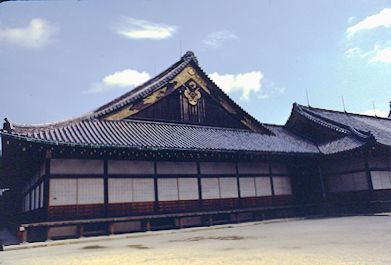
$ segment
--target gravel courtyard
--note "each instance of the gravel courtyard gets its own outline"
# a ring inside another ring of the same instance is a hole
[[[30,264],[43,265],[66,265],[103,264],[107,265],[122,264],[142,265],[185,264],[222,264],[226,265],[235,264],[265,264],[269,265],[320,264],[324,265],[331,264],[371,264],[391,264],[391,216],[385,215],[363,216],[274,222],[268,223],[257,222],[204,228],[196,228],[180,230],[126,235],[102,238],[97,238],[93,241],[70,244],[0,252],[0,265],[26,265]]]

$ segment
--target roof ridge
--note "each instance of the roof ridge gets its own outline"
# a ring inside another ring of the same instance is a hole
[[[304,108],[317,110],[330,112],[335,113],[350,115],[366,117],[375,119],[379,119],[391,121],[391,118],[389,117],[382,117],[365,114],[360,113],[356,113],[347,111],[343,111],[328,109],[316,107],[302,105],[298,103],[294,103],[303,108]]]
[[[134,100],[138,98],[143,92],[148,93],[153,91],[165,85],[171,78],[182,70],[192,61],[198,66],[198,59],[192,51],[187,51],[179,60],[160,73],[154,77],[148,80],[142,84],[136,87],[124,94],[114,99],[93,111],[92,117],[100,117],[105,114],[112,111],[122,107],[129,103],[132,99]],[[150,89],[151,91],[146,92],[147,89]]]

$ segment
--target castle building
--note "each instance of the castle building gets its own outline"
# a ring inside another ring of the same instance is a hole
[[[5,214],[10,222],[18,225],[24,240],[31,241],[171,228],[177,228],[322,213],[383,211],[391,209],[391,119],[327,110],[294,104],[289,118],[285,125],[263,124],[250,115],[225,94],[202,70],[193,52],[187,52],[181,59],[159,75],[116,99],[79,118],[39,125],[22,125],[5,122],[1,132],[4,173],[0,183],[10,189],[2,197],[6,204]]]

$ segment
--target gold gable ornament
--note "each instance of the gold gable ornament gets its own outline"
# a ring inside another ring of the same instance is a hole
[[[193,81],[189,82],[189,83],[184,92],[184,95],[188,101],[189,104],[193,106],[196,106],[198,103],[199,99],[201,99],[201,93],[198,88],[196,83]]]

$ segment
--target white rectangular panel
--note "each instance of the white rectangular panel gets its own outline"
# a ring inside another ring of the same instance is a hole
[[[53,174],[103,174],[103,162],[104,161],[100,160],[66,159],[51,159],[50,162],[51,163],[50,172]]]
[[[178,183],[177,178],[159,178],[158,181],[158,197],[159,201],[174,201],[179,200],[178,189]]]
[[[196,162],[178,162],[158,161],[157,164],[157,173],[160,174],[179,174],[183,175],[190,174],[197,174],[197,166]]]
[[[220,190],[221,198],[238,198],[238,194],[237,179],[234,177],[222,177],[224,178],[220,178]]]
[[[134,178],[133,183],[133,201],[136,202],[148,202],[153,201],[155,200],[154,185],[154,179],[152,178]]]
[[[238,163],[238,169],[240,174],[269,174],[269,167],[268,163],[256,162],[240,162],[242,163]]]
[[[202,194],[202,198],[205,199],[219,199],[220,197],[219,182],[218,178],[202,178],[201,180]]]
[[[49,186],[49,206],[70,205],[76,205],[77,203],[77,179],[50,179]]]
[[[256,196],[255,187],[255,181],[254,183],[255,178],[253,177],[241,177],[239,178],[240,186],[240,191],[241,197],[254,197]]]
[[[178,178],[179,198],[181,200],[195,200],[199,199],[198,188],[198,183],[197,178]]]
[[[291,186],[290,179],[289,177],[285,177],[273,176],[273,185],[275,193],[275,195],[290,195],[291,193]]]
[[[103,178],[81,178],[77,180],[78,192],[78,204],[84,205],[85,204],[99,204],[104,203],[104,197]]]
[[[200,165],[200,170],[202,174],[236,174],[236,167],[235,163],[219,162],[201,162]]]
[[[133,201],[133,179],[131,178],[108,178],[109,203],[128,203]]]
[[[269,177],[257,177],[255,178],[256,190],[256,196],[270,196],[272,195],[270,179]]]
[[[123,175],[130,174],[150,174],[148,175],[154,174],[154,165],[153,161],[147,161],[115,160],[109,160],[108,163],[108,173],[111,174]]]

